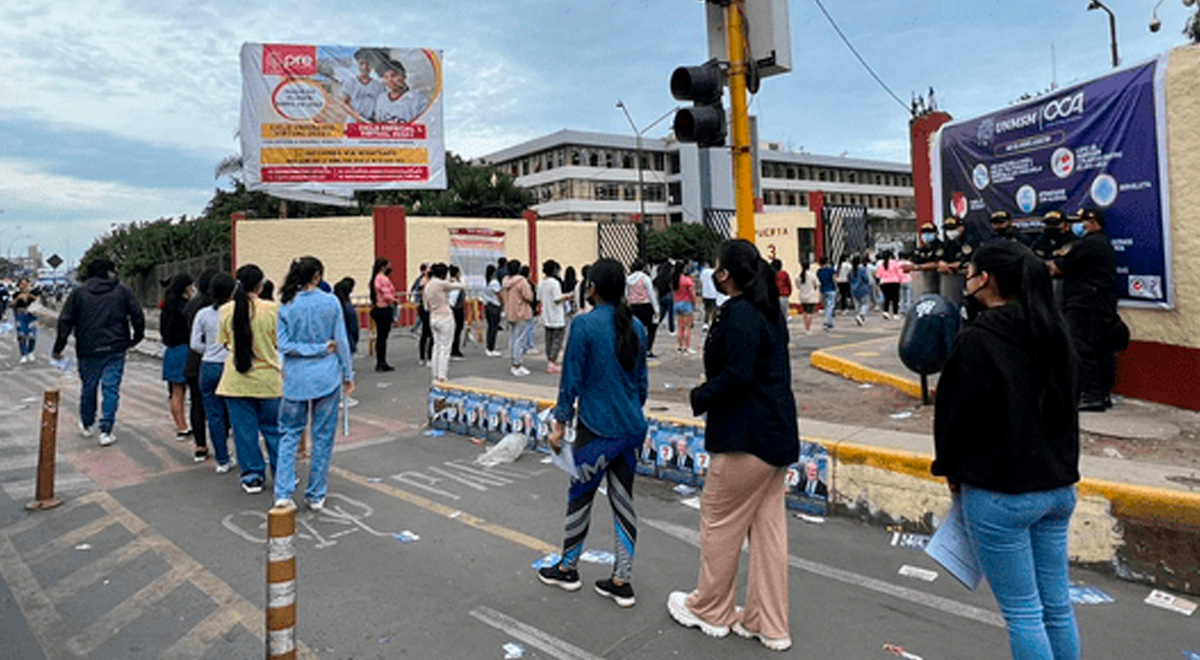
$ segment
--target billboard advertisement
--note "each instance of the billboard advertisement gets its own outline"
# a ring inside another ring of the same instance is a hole
[[[1174,305],[1171,276],[1164,80],[1167,61],[1158,58],[979,117],[943,125],[932,144],[935,219],[951,216],[985,224],[992,211],[1009,210],[1018,226],[1024,220],[1036,221],[1048,211],[1059,210],[1071,216],[1086,208],[1102,210],[1107,220],[1106,232],[1118,256],[1118,292],[1124,305],[1169,309]]]
[[[441,52],[429,49],[244,43],[240,51],[243,88],[240,130],[245,185],[251,190],[300,192],[405,189],[445,189],[446,181],[443,130],[443,69]]]

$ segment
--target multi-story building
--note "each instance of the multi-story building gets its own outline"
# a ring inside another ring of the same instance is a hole
[[[537,200],[536,210],[541,217],[552,220],[629,221],[641,212],[654,224],[699,221],[705,211],[734,209],[729,149],[704,150],[671,139],[641,138],[641,170],[637,167],[638,140],[633,136],[562,130],[496,152],[478,159],[516,177],[516,184],[533,192]],[[869,214],[888,218],[907,214],[913,203],[911,168],[909,164],[785,151],[778,143],[763,142],[758,151],[760,197],[767,212],[807,208],[809,192],[824,191],[827,204],[866,206]],[[638,199],[639,173],[642,178],[643,199]]]

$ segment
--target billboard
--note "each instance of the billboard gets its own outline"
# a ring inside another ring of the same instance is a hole
[[[252,190],[294,192],[412,189],[445,189],[446,181],[443,130],[443,72],[441,52],[429,49],[245,43],[240,50],[243,91],[240,128],[245,186]]]
[[[932,147],[935,219],[950,216],[985,223],[993,211],[1008,210],[1019,226],[1023,219],[1037,219],[1052,209],[1072,215],[1085,208],[1102,209],[1107,219],[1106,232],[1118,256],[1118,292],[1124,305],[1169,309],[1175,304],[1171,276],[1164,80],[1167,60],[1159,58],[977,118],[947,124],[939,130]]]

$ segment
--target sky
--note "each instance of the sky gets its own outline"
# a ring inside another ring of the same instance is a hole
[[[629,135],[631,128],[615,101],[622,100],[641,128],[677,106],[667,82],[675,66],[698,64],[708,58],[703,4],[693,0],[424,0],[324,3],[307,0],[210,1],[144,0],[0,0],[0,255],[23,253],[31,242],[74,263],[96,239],[116,224],[200,213],[216,187],[229,185],[213,178],[216,163],[239,150],[237,139],[241,90],[238,53],[243,42],[425,47],[442,50],[445,64],[445,145],[448,150],[471,159],[564,128]],[[925,0],[821,0],[865,60],[903,102],[933,86],[939,107],[961,120],[991,112],[1030,94],[1100,76],[1111,69],[1107,14],[1086,10],[1088,0],[976,0],[948,3]],[[789,0],[793,71],[764,79],[749,109],[759,119],[759,137],[812,153],[908,162],[907,111],[872,78],[845,46],[813,0]],[[1123,65],[1144,61],[1187,42],[1180,32],[1191,11],[1178,0],[1164,0],[1158,12],[1163,28],[1155,35],[1147,29],[1155,3],[1151,0],[1107,0],[1118,18],[1118,41]],[[654,138],[667,135],[669,119],[646,132]]]

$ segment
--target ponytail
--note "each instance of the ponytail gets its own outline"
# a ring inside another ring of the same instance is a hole
[[[619,363],[626,372],[631,372],[637,367],[639,357],[645,353],[641,340],[633,324],[633,316],[631,308],[626,302],[624,294],[626,276],[624,268],[617,260],[606,258],[596,262],[589,271],[588,278],[595,291],[595,295],[604,302],[614,305],[614,334],[616,354]]]
[[[254,264],[247,264],[237,270],[236,277],[238,284],[233,297],[234,305],[232,324],[234,343],[234,366],[240,374],[247,374],[253,366],[253,336],[251,326],[250,294],[258,290],[264,278],[262,270]]]
[[[775,270],[763,259],[755,246],[748,241],[740,239],[726,241],[721,248],[719,262],[720,267],[728,273],[742,293],[742,297],[749,302],[764,315],[769,322],[776,325],[781,319],[778,288],[775,277]]]
[[[281,292],[280,302],[285,305],[291,302],[299,291],[312,282],[317,277],[323,273],[323,264],[314,256],[305,256],[293,260],[290,267]]]

